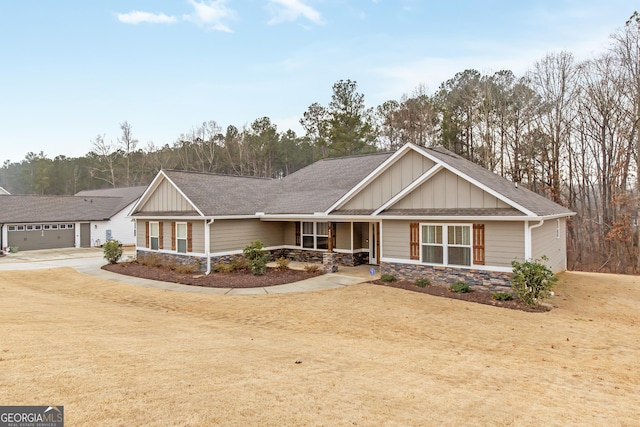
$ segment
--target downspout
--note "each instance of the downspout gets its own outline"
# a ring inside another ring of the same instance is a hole
[[[4,230],[4,224],[0,224],[0,255],[5,253],[4,252],[3,236]]]
[[[211,271],[210,245],[210,225],[214,222],[214,218],[209,220],[205,220],[205,254],[207,262],[207,266],[205,274],[209,275]]]
[[[529,226],[529,221],[525,222],[526,231],[525,232],[525,260],[532,260],[532,230],[539,227],[543,225],[546,220],[542,219],[536,224]]]

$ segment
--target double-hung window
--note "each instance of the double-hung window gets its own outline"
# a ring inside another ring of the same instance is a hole
[[[187,223],[176,223],[176,247],[178,253],[187,253]]]
[[[158,250],[159,248],[159,223],[157,222],[150,222],[149,225],[149,237],[150,249],[154,250]]]
[[[310,249],[328,249],[329,227],[328,222],[302,222],[302,247]]]
[[[425,263],[432,264],[470,266],[471,264],[472,245],[471,238],[471,225],[440,225],[422,224],[421,250],[421,261]]]

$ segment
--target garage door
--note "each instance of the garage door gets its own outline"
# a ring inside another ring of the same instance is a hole
[[[74,224],[48,223],[42,224],[22,224],[8,225],[8,246],[14,247],[18,247],[20,251],[26,250],[66,248],[75,246],[75,235]]]

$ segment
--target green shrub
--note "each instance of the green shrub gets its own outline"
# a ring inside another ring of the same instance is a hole
[[[539,304],[541,300],[549,297],[552,289],[557,281],[557,277],[553,273],[543,262],[549,260],[545,255],[539,259],[531,261],[526,261],[521,263],[516,260],[512,261],[513,274],[511,278],[512,288],[517,298],[528,305],[533,306]]]
[[[116,240],[111,239],[106,241],[103,246],[104,258],[111,264],[115,264],[119,261],[122,256],[123,252],[120,242]]]
[[[254,241],[243,249],[243,253],[248,263],[249,267],[251,271],[254,275],[263,275],[266,270],[266,265],[269,260],[269,254],[263,250],[264,244],[259,240]]]
[[[291,261],[291,260],[285,257],[281,257],[276,260],[277,267],[276,268],[281,271],[284,271],[289,270],[289,265]]]
[[[423,288],[430,285],[430,280],[427,278],[419,278],[415,280],[414,285],[418,287],[423,287]]]
[[[234,258],[230,261],[228,265],[230,266],[230,271],[240,271],[247,270],[248,268],[248,263],[246,258],[239,256]]]
[[[459,281],[450,285],[450,290],[457,293],[466,293],[470,291],[470,289],[469,285],[461,281]]]
[[[502,301],[508,301],[513,300],[513,295],[509,294],[511,293],[501,292],[496,292],[492,294],[492,298],[495,300]]]
[[[394,275],[386,273],[384,274],[382,274],[380,280],[384,282],[393,282],[397,280],[397,279]]]

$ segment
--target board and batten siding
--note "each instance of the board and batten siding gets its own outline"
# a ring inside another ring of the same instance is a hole
[[[558,272],[565,271],[567,267],[566,262],[566,218],[546,220],[542,226],[532,229],[532,257],[534,260],[545,256],[549,259],[543,263],[549,266],[554,273]]]
[[[145,225],[145,220],[136,219],[136,246],[139,247],[144,248],[146,245],[146,235],[147,231]]]
[[[376,178],[343,206],[340,209],[376,209],[386,202],[401,191],[434,165],[431,160],[412,150],[410,150],[380,175]]]
[[[511,261],[517,257],[521,259],[524,257],[524,227],[522,222],[502,222],[448,221],[438,222],[432,221],[433,223],[456,224],[465,224],[480,223],[485,225],[485,267],[511,267]],[[382,257],[387,258],[410,260],[410,223],[419,221],[384,220],[382,224]],[[432,222],[419,222],[424,225]]]
[[[445,208],[452,209],[475,208],[509,208],[507,204],[455,174],[447,170],[441,170],[416,189],[396,203],[390,208],[395,209],[412,209]]]
[[[213,253],[237,251],[241,250],[255,240],[260,240],[265,247],[280,246],[284,244],[284,234],[285,227],[283,223],[275,222],[261,221],[258,219],[234,219],[230,220],[217,220],[210,226],[211,252]]]
[[[156,189],[151,196],[137,212],[179,212],[194,211],[193,207],[179,192],[171,183],[166,180],[163,180]]]

